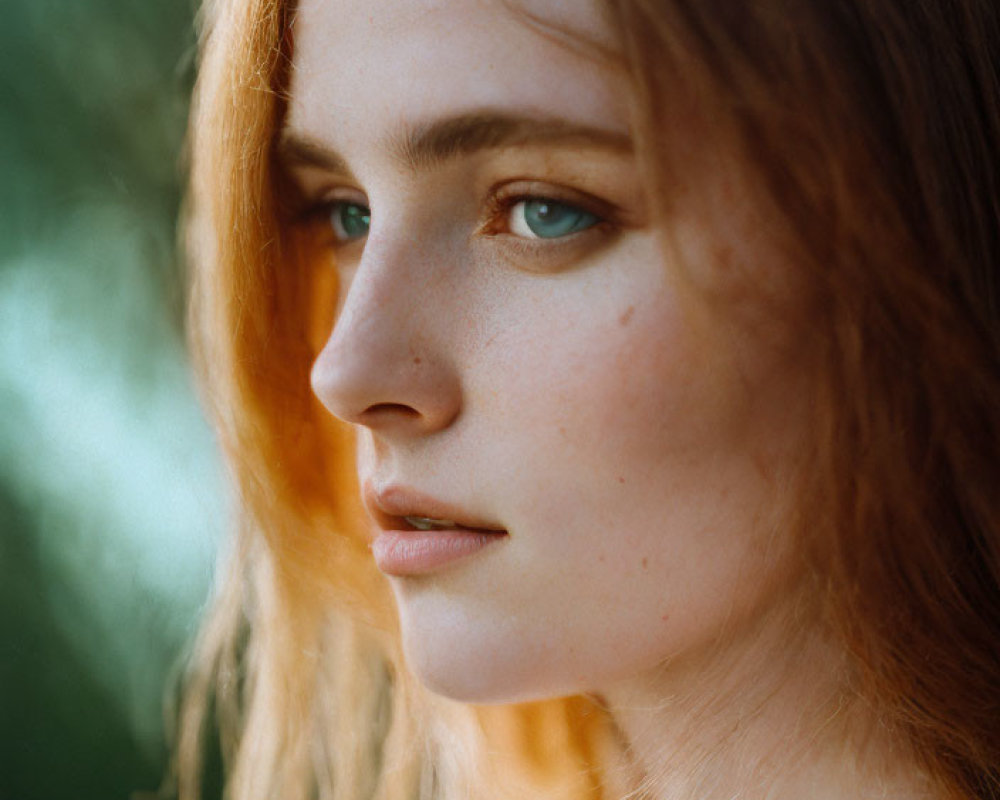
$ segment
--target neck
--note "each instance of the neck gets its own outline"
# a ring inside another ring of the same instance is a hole
[[[787,617],[765,620],[735,640],[701,655],[663,664],[655,671],[620,684],[602,694],[622,734],[630,770],[631,797],[653,800],[836,800],[866,798],[885,800],[938,800],[942,795],[920,771],[904,742],[881,724],[873,710],[854,692],[846,657],[830,639],[813,629],[789,635],[796,628]]]

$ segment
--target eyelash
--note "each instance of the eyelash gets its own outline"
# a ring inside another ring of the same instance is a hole
[[[511,191],[500,190],[490,195],[488,203],[488,219],[477,231],[485,235],[509,235],[529,241],[538,241],[547,242],[549,246],[558,241],[585,234],[595,228],[605,229],[612,224],[615,217],[614,209],[610,204],[591,197],[583,198],[575,196],[569,197],[551,187],[539,187],[539,189],[515,189]],[[548,203],[581,212],[594,218],[595,222],[584,229],[561,236],[549,238],[541,237],[522,237],[511,230],[510,216],[518,205],[529,203]]]
[[[517,260],[536,262],[563,261],[570,257],[573,251],[594,244],[596,240],[609,238],[621,229],[617,209],[611,204],[596,197],[577,192],[570,193],[547,184],[536,186],[529,182],[510,182],[491,192],[486,203],[485,219],[474,232],[513,251],[513,255]],[[513,232],[510,217],[519,203],[546,202],[578,211],[593,217],[595,221],[583,229],[552,237],[526,237]],[[309,218],[323,225],[329,235],[328,246],[340,250],[364,243],[368,235],[345,239],[337,235],[334,227],[333,215],[341,206],[356,206],[364,208],[371,214],[370,206],[351,197],[338,197],[324,200],[306,209],[299,217]]]

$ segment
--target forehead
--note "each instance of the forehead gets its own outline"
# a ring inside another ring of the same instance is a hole
[[[309,135],[333,142],[347,153],[350,140],[370,142],[388,129],[487,108],[539,112],[584,123],[600,122],[628,133],[625,76],[608,56],[615,46],[596,0],[404,0],[376,2],[357,0],[300,0],[294,23],[294,45],[289,124]]]

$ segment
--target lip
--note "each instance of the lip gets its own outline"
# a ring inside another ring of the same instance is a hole
[[[379,530],[371,546],[376,565],[384,574],[400,577],[428,574],[465,559],[506,538],[508,532],[494,521],[478,517],[459,507],[398,484],[391,484],[376,488],[372,482],[365,482],[363,490],[364,504]],[[418,530],[406,522],[406,517],[420,517],[454,521],[456,528],[428,530]]]

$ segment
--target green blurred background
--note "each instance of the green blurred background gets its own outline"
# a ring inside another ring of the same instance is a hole
[[[197,405],[183,340],[183,291],[176,242],[176,219],[182,184],[180,160],[194,60],[194,0],[0,0],[0,564],[0,800],[122,798],[159,788],[166,763],[163,697],[208,593],[213,555],[224,520],[224,491],[212,439]]]

